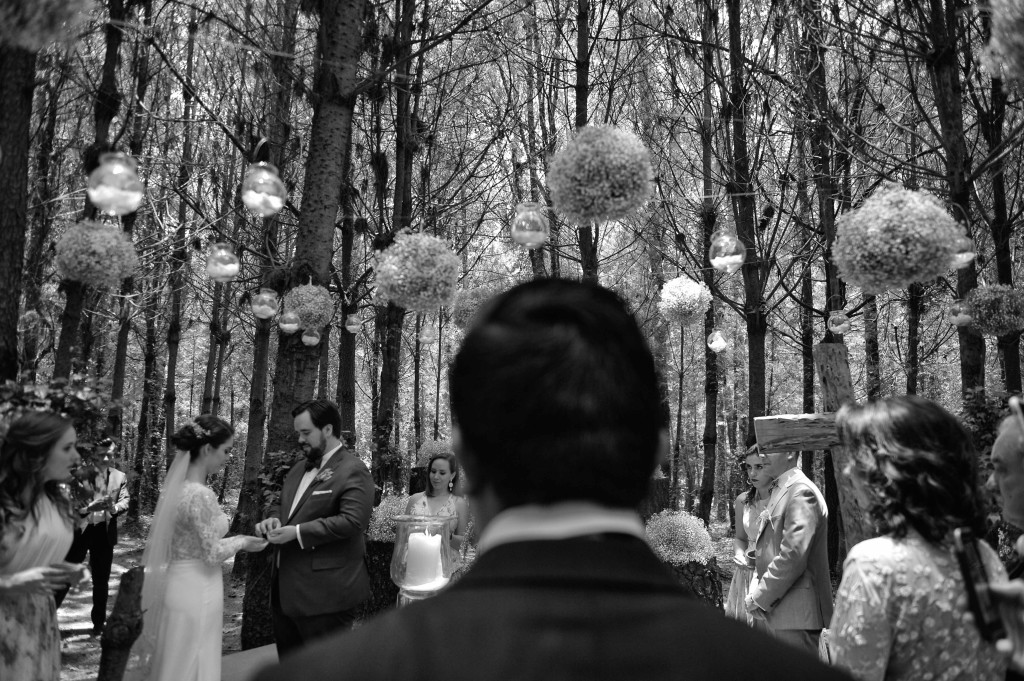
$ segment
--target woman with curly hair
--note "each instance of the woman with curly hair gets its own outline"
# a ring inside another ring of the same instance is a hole
[[[70,421],[49,412],[30,412],[14,420],[0,444],[0,679],[31,679],[35,681],[56,681],[60,674],[60,640],[53,592],[77,583],[83,577],[80,566],[61,561],[72,543],[73,525],[71,504],[59,485],[69,480],[80,459],[76,446],[76,432]]]
[[[764,522],[761,516],[767,508],[769,496],[768,490],[774,479],[770,473],[770,463],[755,444],[747,450],[741,463],[746,472],[750,487],[735,499],[734,569],[724,606],[726,614],[755,628],[764,629],[764,620],[755,620],[746,610],[744,605],[751,581],[755,574],[754,552],[760,523]]]
[[[835,662],[862,680],[934,679],[974,681],[1002,679],[1008,663],[992,644],[984,641],[968,616],[968,598],[953,550],[953,529],[966,526],[982,537],[985,531],[984,514],[980,500],[977,455],[968,433],[955,417],[931,401],[910,395],[883,399],[861,406],[846,405],[836,414],[838,436],[851,458],[843,473],[850,476],[859,502],[865,509],[880,536],[857,544],[847,556],[831,625],[831,642]],[[990,580],[1005,581],[1005,572],[994,549],[979,541],[979,549]]]

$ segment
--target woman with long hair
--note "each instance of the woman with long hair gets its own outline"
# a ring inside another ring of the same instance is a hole
[[[132,650],[134,677],[151,681],[218,681],[221,675],[223,602],[222,562],[239,551],[259,551],[267,546],[266,540],[251,536],[224,537],[228,530],[228,519],[219,506],[216,495],[206,484],[208,476],[222,469],[234,444],[234,432],[229,424],[216,416],[204,414],[184,424],[171,438],[177,452],[165,480],[143,556],[145,571],[142,596],[143,631]]]
[[[35,681],[56,681],[60,674],[60,642],[54,596],[55,591],[76,584],[83,575],[81,567],[62,561],[72,543],[73,527],[71,504],[60,486],[70,479],[80,460],[76,447],[76,432],[70,421],[49,412],[30,412],[14,420],[0,444],[0,639],[5,649],[17,653],[0,655],[0,679],[31,679]]]
[[[985,519],[980,494],[976,452],[968,432],[953,415],[929,400],[910,395],[883,399],[860,406],[846,405],[837,413],[836,426],[841,443],[851,458],[843,473],[850,476],[858,499],[880,536],[854,545],[846,560],[830,627],[834,662],[862,680],[935,679],[973,681],[1002,680],[1008,662],[991,643],[984,641],[970,618],[967,593],[954,552],[953,537],[956,528],[968,528],[978,537],[985,535]],[[989,579],[1002,582],[1007,577],[995,551],[981,540],[977,545]]]
[[[773,480],[769,472],[770,464],[755,445],[748,450],[743,463],[750,487],[735,499],[734,570],[725,604],[725,611],[728,616],[742,621],[755,628],[763,628],[763,621],[754,619],[745,609],[745,601],[755,570],[753,554],[763,513],[766,509],[769,497],[768,490]]]
[[[433,516],[446,516],[452,518],[452,548],[458,550],[464,541],[468,520],[468,508],[465,498],[453,493],[459,476],[458,464],[455,455],[449,452],[441,452],[430,457],[427,468],[428,478],[426,491],[411,495],[406,507],[406,514]]]

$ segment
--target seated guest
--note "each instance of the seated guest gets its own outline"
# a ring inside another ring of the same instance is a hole
[[[412,494],[405,509],[407,514],[448,517],[452,519],[452,548],[456,550],[460,549],[466,533],[469,515],[465,499],[453,493],[459,475],[456,457],[450,453],[437,453],[430,457],[427,468],[428,478],[426,491]]]
[[[644,541],[643,525],[634,509],[645,496],[652,472],[667,449],[667,432],[654,360],[638,325],[619,296],[599,286],[547,278],[522,284],[483,305],[450,370],[454,449],[468,477],[470,500],[481,531],[476,562],[460,580],[439,595],[388,613],[355,630],[314,643],[258,675],[258,681],[290,681],[298,678],[447,681],[681,679],[700,681],[735,679],[780,680],[845,679],[841,673],[700,603],[684,590]]]
[[[969,614],[968,598],[953,549],[953,529],[967,526],[979,537],[985,533],[985,519],[978,488],[977,455],[969,435],[956,418],[931,401],[910,395],[883,399],[861,406],[846,405],[836,414],[838,436],[852,458],[844,473],[850,475],[859,500],[881,536],[853,546],[846,560],[831,625],[831,642],[835,663],[851,671],[856,678],[866,680],[936,679],[991,680],[1002,679],[1008,663],[994,646],[982,639]],[[979,540],[979,550],[990,580],[1005,580],[1005,572],[994,549]]]

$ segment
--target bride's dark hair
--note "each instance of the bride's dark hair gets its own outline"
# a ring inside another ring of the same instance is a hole
[[[179,450],[189,452],[191,461],[197,459],[202,447],[208,444],[212,447],[217,448],[234,435],[234,431],[230,424],[218,417],[210,414],[202,414],[182,425],[171,437],[171,443]]]

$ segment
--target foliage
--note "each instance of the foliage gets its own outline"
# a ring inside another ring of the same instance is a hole
[[[707,564],[715,554],[710,535],[701,519],[682,511],[665,510],[652,516],[647,522],[646,531],[648,542],[657,555],[664,561],[677,565],[692,562]]]
[[[687,276],[680,276],[665,283],[662,289],[658,305],[659,312],[668,320],[685,325],[693,322],[702,317],[710,307],[712,300],[710,289],[702,282],[697,282]]]
[[[301,327],[305,329],[319,329],[327,325],[334,316],[334,302],[326,288],[311,284],[297,286],[289,291],[286,296],[286,303],[287,309],[293,311],[299,316]]]
[[[394,301],[397,305],[424,313],[450,303],[455,295],[460,266],[459,258],[452,252],[444,241],[436,237],[420,233],[403,233],[396,236],[394,244],[383,252],[376,270],[378,293],[381,298]]]
[[[985,54],[990,67],[994,67],[995,74],[1013,80],[1024,80],[1024,5],[1018,0],[988,0],[991,11],[991,38]]]
[[[976,288],[970,291],[964,300],[968,307],[967,311],[972,320],[971,324],[981,333],[985,335],[1000,336],[1024,329],[1024,292],[1005,285],[992,285]]]
[[[70,43],[75,39],[82,26],[87,20],[93,8],[93,0],[3,0],[0,4],[0,46],[15,46],[34,52],[42,49],[53,43]]]
[[[642,207],[652,191],[653,171],[648,150],[634,134],[613,126],[588,126],[581,129],[569,143],[555,155],[551,162],[548,178],[552,201],[557,210],[575,223],[584,224],[592,221],[617,220],[630,216]]]
[[[452,450],[451,441],[446,439],[441,440],[427,440],[423,442],[418,451],[416,462],[416,466],[426,466],[433,455],[441,453],[450,453]]]
[[[927,282],[947,272],[961,230],[939,201],[930,194],[891,184],[880,189],[864,202],[860,208],[844,215],[838,222],[834,256],[843,278],[849,283],[862,287],[865,292],[875,293],[891,288],[904,288],[915,282]]]
[[[489,287],[481,286],[471,286],[457,290],[452,309],[452,320],[457,328],[466,329],[482,303],[497,293]]]
[[[396,494],[388,488],[383,495],[379,504],[373,509],[366,533],[367,540],[374,541],[391,542],[395,541],[395,517],[404,514],[408,499],[403,496]]]
[[[260,473],[258,477],[263,504],[261,515],[265,517],[270,508],[279,503],[284,479],[294,464],[304,457],[303,449],[296,448],[289,451],[280,451],[268,452],[264,457]]]
[[[56,265],[63,278],[97,287],[116,286],[138,266],[139,262],[133,244],[120,229],[108,227],[98,222],[84,221],[73,225],[59,240],[56,247]]]

